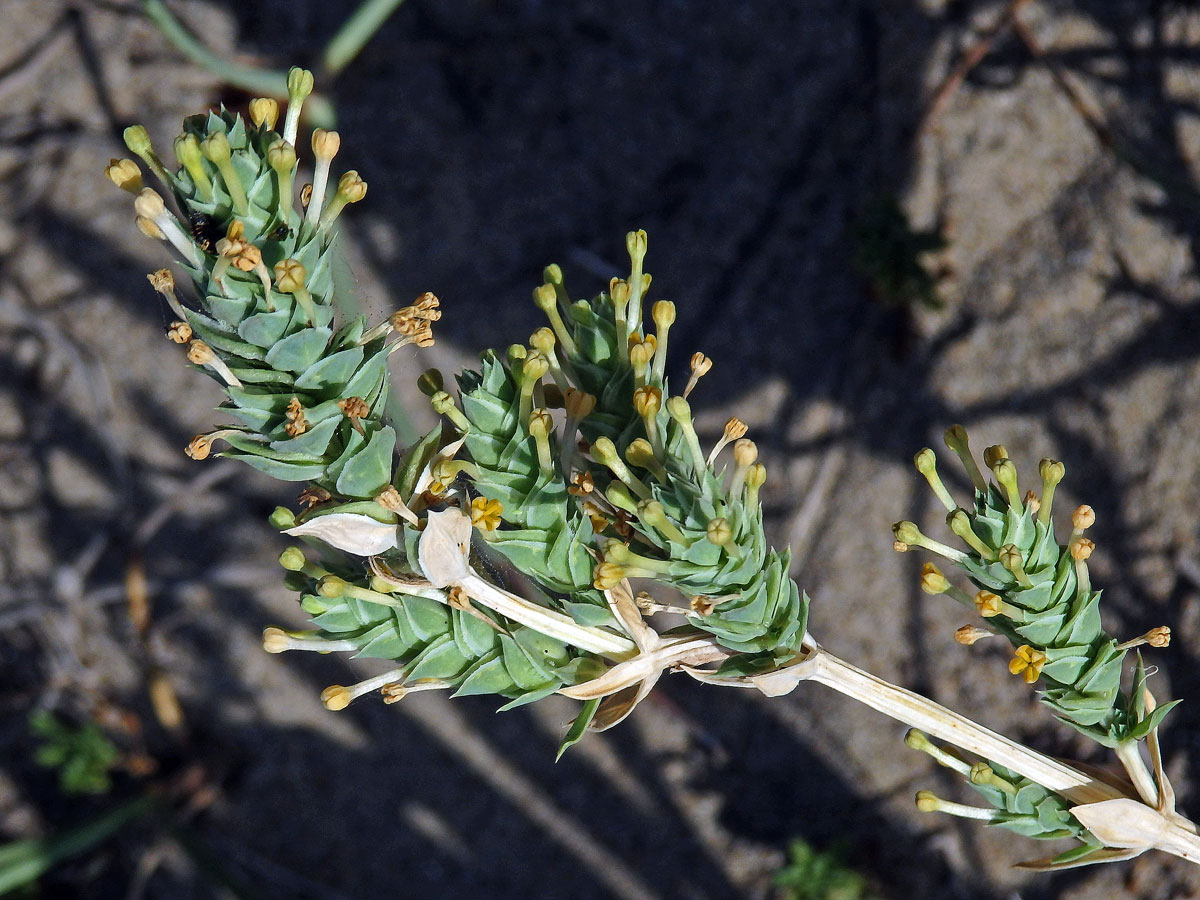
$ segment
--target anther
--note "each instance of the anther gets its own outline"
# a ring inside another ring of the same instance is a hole
[[[141,171],[135,162],[129,159],[117,159],[113,158],[105,168],[105,175],[118,187],[132,194],[138,194],[143,187]]]
[[[706,460],[708,466],[712,466],[722,449],[729,443],[743,438],[749,429],[746,423],[735,417],[731,417],[726,421],[721,439],[719,438]]]
[[[280,109],[278,101],[272,98],[259,97],[251,100],[248,108],[250,119],[256,127],[271,131],[275,129]]]
[[[973,598],[973,602],[980,615],[985,618],[990,618],[1000,615],[1017,622],[1024,622],[1023,612],[1015,606],[1006,602],[996,593],[986,590],[979,590]]]
[[[296,437],[305,433],[309,427],[299,397],[293,396],[289,402],[285,413],[286,423],[285,430],[289,437]]]
[[[167,330],[167,335],[168,339],[177,344],[184,344],[191,340],[193,332],[192,327],[186,322],[177,320],[171,322]]]

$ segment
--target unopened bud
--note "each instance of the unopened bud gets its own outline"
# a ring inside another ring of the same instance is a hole
[[[127,159],[111,159],[105,170],[105,175],[118,187],[131,193],[137,194],[144,186],[140,169],[134,161]]]
[[[260,98],[251,99],[249,106],[249,113],[251,120],[256,127],[264,127],[268,130],[274,130],[279,114],[279,104],[274,98]]]

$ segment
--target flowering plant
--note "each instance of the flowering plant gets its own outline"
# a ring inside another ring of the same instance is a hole
[[[297,510],[277,509],[271,523],[297,541],[280,560],[314,627],[301,633],[267,628],[265,649],[335,651],[387,660],[387,670],[356,685],[328,687],[321,698],[334,711],[376,690],[387,703],[423,689],[498,696],[506,709],[557,693],[583,701],[561,749],[628,716],[666,671],[679,671],[710,684],[751,688],[773,697],[807,680],[821,682],[913,726],[905,741],[965,776],[986,804],[975,808],[918,793],[918,807],[981,819],[1036,838],[1073,838],[1072,850],[1025,865],[1049,869],[1129,858],[1153,847],[1200,860],[1197,828],[1177,812],[1158,749],[1157,729],[1173,704],[1155,702],[1139,655],[1130,684],[1121,686],[1128,651],[1167,645],[1166,627],[1122,643],[1104,633],[1087,567],[1093,511],[1077,508],[1066,543],[1056,538],[1051,513],[1063,463],[1041,461],[1041,494],[1020,492],[1015,465],[1001,445],[985,450],[986,479],[958,425],[945,436],[974,485],[965,508],[944,487],[929,448],[917,454],[916,465],[948,512],[947,523],[965,550],[930,539],[909,521],[895,525],[896,548],[936,551],[963,569],[975,592],[956,586],[932,563],[923,570],[922,586],[977,610],[991,628],[960,628],[962,644],[1002,635],[1015,647],[1008,671],[1035,686],[1056,716],[1115,752],[1124,776],[1048,758],[833,656],[807,632],[808,598],[789,577],[789,556],[766,543],[760,497],[768,476],[744,423],[733,417],[707,453],[697,434],[688,399],[713,361],[696,352],[683,390],[672,391],[665,373],[675,304],[648,300],[645,232],[627,235],[630,270],[596,298],[572,299],[558,265],[547,266],[532,298],[549,320],[523,343],[483,353],[478,369],[459,373],[454,386],[432,369],[420,381],[442,422],[405,450],[384,418],[388,355],[405,346],[428,347],[442,309],[430,292],[378,323],[339,317],[330,254],[343,208],[362,199],[368,187],[353,170],[330,179],[341,140],[334,131],[314,131],[312,179],[299,190],[298,138],[302,105],[314,86],[309,71],[291,70],[285,119],[274,99],[254,100],[247,120],[224,109],[189,119],[174,146],[178,167],[166,167],[139,126],[126,130],[126,143],[158,180],[162,192],[145,186],[133,160],[112,160],[106,174],[133,195],[140,230],[173,245],[196,299],[184,304],[168,269],[148,276],[176,316],[167,335],[225,388],[227,425],[193,439],[186,452],[197,460],[219,451],[282,480],[304,483]],[[661,611],[680,615],[684,624],[659,632],[646,619]]]

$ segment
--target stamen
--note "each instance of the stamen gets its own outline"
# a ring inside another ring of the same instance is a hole
[[[961,509],[954,509],[947,517],[947,524],[951,531],[966,543],[983,559],[989,562],[997,560],[996,552],[983,541],[973,530],[968,512]]]
[[[1000,458],[990,466],[996,479],[1004,490],[1010,506],[1019,515],[1023,513],[1022,503],[1015,464],[1008,458]]]
[[[134,125],[126,128],[123,133],[123,138],[127,148],[143,161],[151,170],[166,189],[171,190],[171,181],[161,161],[155,153],[147,130],[142,125]]]
[[[1020,585],[1024,587],[1031,587],[1032,583],[1024,569],[1024,556],[1016,545],[1010,543],[1002,546],[998,552],[998,559],[1001,564],[1012,573]]]
[[[1043,485],[1041,505],[1038,511],[1038,521],[1045,526],[1050,526],[1052,503],[1056,487],[1063,479],[1065,472],[1065,466],[1061,462],[1050,459],[1042,459],[1039,465],[1039,473],[1042,479]]]
[[[274,267],[274,273],[277,291],[286,294],[291,294],[300,305],[304,312],[310,325],[316,322],[316,310],[314,301],[305,284],[307,272],[304,266],[296,259],[289,258],[277,262]]]
[[[657,301],[652,307],[652,317],[655,325],[657,342],[653,362],[652,379],[659,385],[663,384],[665,376],[665,370],[669,329],[676,319],[676,311],[675,304],[670,301]]]
[[[203,260],[203,256],[190,237],[182,228],[176,218],[167,211],[162,197],[152,189],[144,188],[139,194],[134,202],[134,209],[139,217],[139,222],[143,219],[153,223],[160,232],[156,237],[170,241],[189,263],[199,268]]]
[[[946,557],[961,565],[969,560],[968,555],[963,552],[927,537],[923,534],[915,523],[906,520],[894,524],[892,529],[896,540],[908,547],[917,546]]]
[[[251,100],[249,104],[249,115],[251,120],[256,127],[269,131],[273,131],[277,122],[280,109],[278,101],[272,98],[259,97]]]
[[[447,416],[460,433],[465,435],[471,428],[469,420],[458,408],[452,396],[444,390],[436,392],[430,399],[432,407],[437,414]]]
[[[960,425],[954,425],[945,432],[945,442],[948,448],[958,456],[976,489],[982,492],[987,493],[987,483],[970,451],[968,435],[964,427]]]
[[[118,187],[134,195],[138,194],[144,186],[140,168],[131,160],[126,158],[122,159],[112,158],[105,170],[105,175]]]
[[[365,431],[361,423],[361,419],[368,416],[370,412],[369,406],[362,397],[354,396],[338,400],[337,405],[345,417],[349,420],[351,425],[361,436],[366,437]]]
[[[293,395],[284,414],[288,422],[285,426],[285,432],[292,438],[303,434],[309,429],[309,424],[305,418],[303,408],[298,397]]]
[[[360,647],[352,640],[331,640],[315,636],[317,632],[288,632],[276,627],[272,626],[264,629],[262,637],[263,648],[267,653],[276,654],[291,650],[303,650],[323,653],[336,652],[356,652]]]
[[[1128,650],[1145,644],[1155,648],[1164,648],[1169,646],[1171,638],[1171,629],[1167,626],[1160,626],[1150,630],[1137,638],[1116,645],[1115,650]]]
[[[614,444],[608,437],[602,436],[593,443],[590,452],[592,457],[597,463],[606,467],[641,500],[651,499],[651,493],[645,483],[631,472],[617,452]],[[636,512],[636,504],[630,511]]]
[[[177,137],[174,143],[174,150],[177,159],[187,172],[200,196],[205,201],[211,201],[213,196],[212,184],[203,164],[203,154],[199,140],[194,134],[186,133]]]
[[[306,213],[306,223],[311,227],[316,227],[320,217],[326,191],[331,163],[340,148],[340,135],[336,132],[318,128],[313,131],[311,143],[316,162],[314,170],[313,190]]]
[[[631,273],[628,281],[630,292],[627,310],[627,320],[639,329],[642,321],[642,298],[648,286],[648,281],[643,275],[643,264],[647,249],[647,236],[645,231],[640,229],[626,234],[626,246],[631,262]]]
[[[739,497],[751,466],[756,462],[758,455],[757,446],[752,440],[745,438],[739,438],[734,444],[733,452],[735,464],[727,494],[731,498]]]
[[[629,349],[629,362],[633,371],[635,388],[640,388],[646,384],[646,376],[653,353],[653,349],[648,341],[638,341],[632,343]]]
[[[666,404],[668,412],[678,425],[684,436],[697,480],[704,485],[703,474],[706,468],[705,459],[691,417],[690,406],[684,397],[675,396],[668,399]]]
[[[917,793],[916,798],[916,804],[918,809],[923,812],[939,812],[963,818],[968,818],[986,821],[992,821],[1000,814],[996,810],[971,806],[943,800],[939,798],[930,791],[924,790]]]
[[[241,388],[242,384],[225,363],[205,342],[195,339],[189,343],[187,356],[190,362],[194,364],[211,368],[228,386]]]
[[[222,131],[214,131],[200,144],[204,156],[215,165],[230,196],[234,209],[238,215],[244,217],[250,213],[244,188],[236,171],[231,162],[231,148],[226,134]]]
[[[286,222],[292,219],[294,211],[293,182],[297,161],[296,153],[293,144],[281,138],[271,143],[267,150],[267,161],[277,177],[279,210],[281,219]]]
[[[646,500],[637,505],[638,518],[674,542],[689,546],[691,543],[673,521],[667,516],[662,503],[656,500]]]
[[[564,386],[569,383],[560,365],[555,352],[556,341],[553,331],[544,325],[531,334],[529,341],[530,346],[539,352],[546,358],[549,365],[549,373],[551,378],[556,384]]]
[[[228,435],[241,433],[236,429],[221,429],[207,434],[199,434],[193,437],[185,449],[185,455],[194,460],[200,461],[205,459],[211,454],[213,442]]]
[[[361,179],[357,171],[351,170],[345,173],[339,178],[336,193],[319,217],[318,224],[318,229],[323,232],[330,228],[346,205],[358,202],[364,198],[367,191],[367,183]],[[320,206],[321,198],[314,198],[310,196],[307,215],[312,216],[312,209]]]
[[[538,408],[531,412],[528,422],[528,429],[535,442],[540,472],[543,477],[547,477],[553,474],[554,467],[549,438],[553,423],[550,413],[545,408]]]
[[[375,502],[384,508],[402,517],[411,524],[415,526],[419,525],[419,518],[413,510],[404,502],[400,493],[394,486],[388,484],[375,498]]]
[[[1013,605],[1006,602],[996,593],[986,590],[980,590],[974,595],[973,602],[980,615],[985,618],[989,618],[1001,615],[1018,622],[1024,621],[1023,611]]]
[[[982,762],[978,762],[971,766],[969,776],[970,781],[974,784],[992,786],[1010,795],[1015,795],[1018,789],[1010,782],[996,774],[989,764]]]
[[[568,359],[577,355],[577,347],[562,318],[558,308],[557,285],[548,281],[534,290],[533,297],[535,305],[542,310],[549,320],[552,328]]]
[[[282,138],[294,147],[296,143],[303,102],[313,92],[314,78],[310,71],[297,67],[292,67],[289,71],[287,80],[288,98],[288,104]]]
[[[518,408],[518,420],[526,423],[530,422],[533,405],[534,390],[539,380],[546,375],[549,369],[548,361],[541,353],[534,351],[527,356],[520,367],[521,372],[519,401]]]
[[[367,693],[386,686],[403,678],[406,671],[402,668],[397,668],[348,687],[339,685],[334,685],[327,688],[321,693],[321,700],[325,707],[332,711],[339,711],[345,708],[355,699]]]
[[[186,322],[187,314],[184,308],[177,298],[175,290],[175,280],[172,272],[168,269],[162,268],[146,276],[153,288],[161,294],[177,317],[182,321]]]
[[[637,438],[630,443],[626,449],[625,454],[626,461],[631,465],[649,470],[660,483],[669,477],[665,466],[661,463],[649,441],[643,438]]]
[[[1002,443],[985,448],[983,454],[984,462],[986,467],[993,469],[1000,460],[1010,458],[1007,449]]]
[[[721,451],[728,443],[743,438],[749,427],[741,420],[735,417],[730,417],[725,424],[722,436],[715,444],[706,461],[707,465],[711,467]]]
[[[957,629],[954,634],[955,641],[964,646],[971,646],[981,640],[991,637],[997,637],[997,633],[971,625],[964,625]]]
[[[394,683],[385,685],[381,688],[381,692],[384,704],[388,705],[398,702],[409,694],[431,690],[448,689],[454,687],[454,684],[435,678],[424,678],[408,684],[402,684]],[[494,627],[500,628],[481,614],[477,614]]]
[[[907,731],[904,737],[904,743],[910,748],[927,754],[944,767],[951,769],[965,776],[970,773],[970,765],[935,743],[923,731],[913,728]]]
[[[951,512],[957,508],[956,502],[940,478],[936,468],[936,455],[931,448],[923,448],[914,456],[914,462],[917,469],[926,479],[931,489],[946,509]]]
[[[702,353],[698,352],[693,354],[690,360],[690,373],[689,380],[682,395],[685,400],[694,389],[700,378],[708,372],[712,366],[712,360]]]
[[[749,467],[746,476],[746,494],[745,505],[752,509],[756,507],[759,501],[759,491],[765,483],[767,475],[766,467],[759,462]]]
[[[709,521],[706,530],[706,537],[712,543],[720,547],[731,557],[736,559],[742,557],[742,550],[734,540],[732,527],[726,517],[718,517]]]
[[[651,386],[642,386],[635,390],[633,396],[633,404],[635,411],[642,420],[648,441],[655,455],[662,453],[662,443],[657,427],[657,416],[661,405],[662,393],[659,388]]]
[[[636,330],[641,329],[638,320],[630,319],[627,314],[631,290],[629,283],[619,278],[612,278],[609,284],[609,297],[614,306],[614,319],[619,343],[629,332],[630,327]]]

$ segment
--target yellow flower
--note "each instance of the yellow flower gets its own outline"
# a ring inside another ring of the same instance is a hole
[[[1022,645],[1016,649],[1013,659],[1009,662],[1009,672],[1014,675],[1022,674],[1026,683],[1033,684],[1038,678],[1047,658],[1043,652],[1028,645]]]
[[[489,499],[481,496],[472,499],[470,517],[473,526],[483,531],[493,531],[500,525],[503,508],[501,502],[494,499]]]

